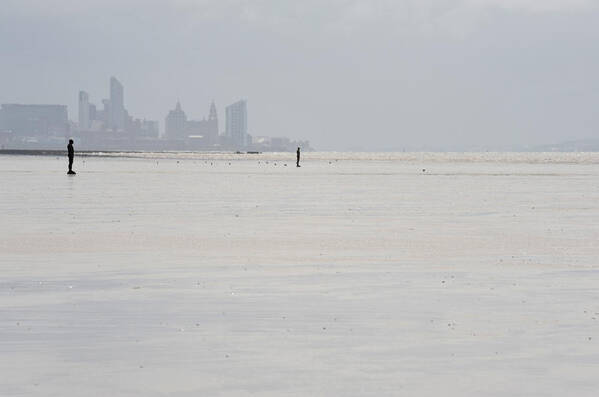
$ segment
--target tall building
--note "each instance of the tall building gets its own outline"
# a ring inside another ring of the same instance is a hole
[[[123,86],[115,77],[111,77],[110,80],[110,123],[109,128],[116,130],[123,130],[125,126],[125,119],[124,96],[124,90]]]
[[[139,138],[159,138],[159,131],[158,122],[150,120],[142,119],[137,119],[131,120],[130,125],[127,132],[133,136]]]
[[[79,130],[83,131],[89,129],[90,125],[90,113],[89,94],[84,91],[79,92],[78,114]]]
[[[187,120],[185,124],[185,137],[190,139],[193,141],[193,145],[197,147],[208,147],[218,143],[218,118],[215,104],[212,101],[209,111],[208,119],[204,118],[201,120]]]
[[[218,119],[217,110],[214,101],[212,101],[210,107],[208,121],[209,121],[213,122],[215,130],[217,131],[217,135],[218,133]]]
[[[0,125],[0,130],[9,131],[18,136],[59,137],[63,137],[67,135],[69,131],[67,106],[61,105],[34,105],[12,104],[2,104],[0,111],[0,118],[2,125]]]
[[[247,145],[247,103],[244,99],[237,102],[226,107],[226,136],[232,145],[239,147],[243,147]]]
[[[165,119],[165,136],[169,139],[182,139],[186,138],[186,129],[187,117],[185,113],[182,109],[179,101],[178,101],[175,109],[170,111]]]
[[[208,119],[202,121],[203,130],[203,134],[206,139],[206,143],[210,144],[214,144],[218,142],[219,128],[217,110],[214,101],[212,101],[210,106]]]
[[[103,111],[102,109],[101,113],[98,118],[99,119],[104,123],[104,129],[106,129],[110,127],[112,116],[111,107],[111,103],[109,99],[103,99],[102,101],[103,107]]]
[[[92,121],[97,120],[97,112],[96,105],[90,103],[89,106],[89,115],[90,125]]]

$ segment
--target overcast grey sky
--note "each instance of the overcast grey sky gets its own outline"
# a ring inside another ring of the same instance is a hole
[[[96,105],[108,95],[108,79],[113,74],[125,85],[125,104],[132,116],[163,120],[178,98],[190,118],[207,115],[210,100],[214,98],[224,122],[224,105],[243,97],[248,99],[250,134],[309,139],[317,149],[393,150],[422,146],[534,144],[599,137],[599,2],[591,0],[313,0],[294,1],[278,0],[104,0],[100,1],[42,0],[3,0],[0,9],[0,103],[57,103],[69,105],[69,117],[76,120],[78,89],[87,90]]]

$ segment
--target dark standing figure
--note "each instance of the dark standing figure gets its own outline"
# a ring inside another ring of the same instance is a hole
[[[296,156],[297,154],[296,167],[300,167],[300,163],[299,165],[300,159],[300,147],[297,148]]]
[[[73,143],[74,143],[72,139],[70,139],[69,142],[68,146],[67,144],[68,154],[69,164],[68,166],[69,170],[67,174],[72,175],[76,174],[72,169],[73,162],[74,158],[74,150]]]

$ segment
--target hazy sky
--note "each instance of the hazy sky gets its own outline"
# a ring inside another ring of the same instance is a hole
[[[248,99],[250,134],[309,139],[317,149],[390,150],[423,146],[530,144],[599,137],[599,1],[587,0],[255,0],[101,0],[2,0],[0,8],[0,103],[57,103],[69,105],[69,118],[76,120],[78,89],[85,89],[96,104],[108,95],[108,79],[113,74],[125,85],[125,104],[132,115],[161,121],[179,98],[189,117],[198,118],[207,115],[210,99],[215,98],[224,129],[224,106],[242,97]]]

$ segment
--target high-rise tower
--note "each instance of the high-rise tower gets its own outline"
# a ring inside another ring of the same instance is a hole
[[[110,115],[109,119],[110,123],[109,128],[116,130],[120,130],[124,129],[125,123],[124,93],[124,89],[122,84],[114,77],[110,77]]]
[[[212,101],[210,107],[209,114],[209,118],[207,119],[214,121],[218,121],[218,119],[216,107],[214,101]]]
[[[208,121],[208,129],[207,134],[209,138],[210,142],[215,143],[218,141],[219,129],[217,110],[214,101],[212,101],[210,107]]]
[[[90,113],[89,94],[84,91],[80,91],[79,94],[78,110],[78,114],[79,130],[84,131],[89,129],[90,125]]]
[[[243,147],[247,145],[247,103],[244,99],[237,102],[226,107],[226,136],[232,144],[237,147]]]

